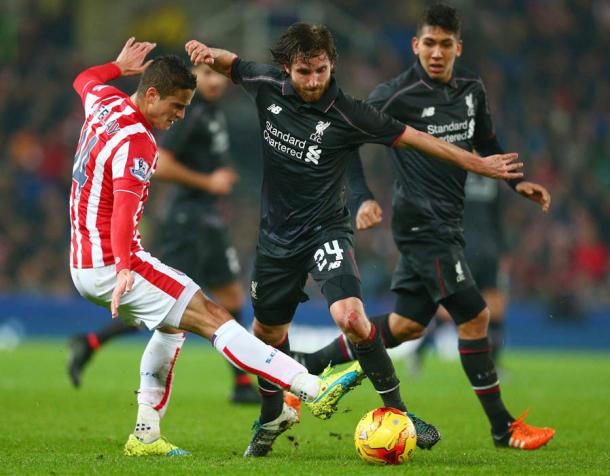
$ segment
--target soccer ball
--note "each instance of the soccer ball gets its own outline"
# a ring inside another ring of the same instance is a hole
[[[399,464],[406,463],[413,455],[416,445],[416,431],[412,422],[404,413],[397,409],[386,407],[373,410],[364,415],[357,425],[354,436],[354,440],[357,452],[364,461],[376,464]]]

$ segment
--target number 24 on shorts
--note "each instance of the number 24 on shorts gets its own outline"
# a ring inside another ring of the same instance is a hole
[[[337,240],[332,240],[334,241],[324,243],[323,248],[319,248],[314,254],[314,258],[320,272],[321,270],[322,272],[328,263],[328,271],[338,268],[341,264],[343,257],[344,250],[340,248]],[[329,265],[329,260],[331,261]]]

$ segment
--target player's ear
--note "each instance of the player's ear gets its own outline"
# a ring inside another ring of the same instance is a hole
[[[456,56],[459,57],[462,55],[463,48],[463,44],[462,40],[458,40],[457,43]]]
[[[145,95],[146,100],[148,103],[152,103],[156,101],[159,96],[160,98],[160,96],[157,89],[156,88],[151,86],[146,90]]]
[[[290,66],[286,64],[283,65],[284,70],[287,75],[290,75]]]
[[[417,36],[414,36],[411,41],[411,45],[413,53],[416,55],[420,54],[419,53],[419,40]]]

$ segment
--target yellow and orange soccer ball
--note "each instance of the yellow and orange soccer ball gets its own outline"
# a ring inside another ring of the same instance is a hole
[[[386,407],[372,410],[362,417],[355,430],[354,439],[356,449],[360,457],[368,463],[393,465],[405,463],[411,459],[416,447],[416,431],[412,422],[404,413],[397,409]]]

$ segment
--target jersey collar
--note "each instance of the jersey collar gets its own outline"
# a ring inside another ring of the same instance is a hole
[[[448,86],[452,88],[457,88],[457,83],[454,74],[447,84],[430,78],[418,59],[414,64],[414,68],[417,74],[421,80],[429,86],[435,88],[441,88],[445,86]]]
[[[301,104],[297,107],[312,108],[325,113],[328,111],[337,98],[339,91],[334,75],[333,75],[329,86],[321,98],[316,103],[308,103],[303,101],[294,89],[290,81],[290,77],[286,77],[283,83],[282,92],[283,96],[294,96]]]

